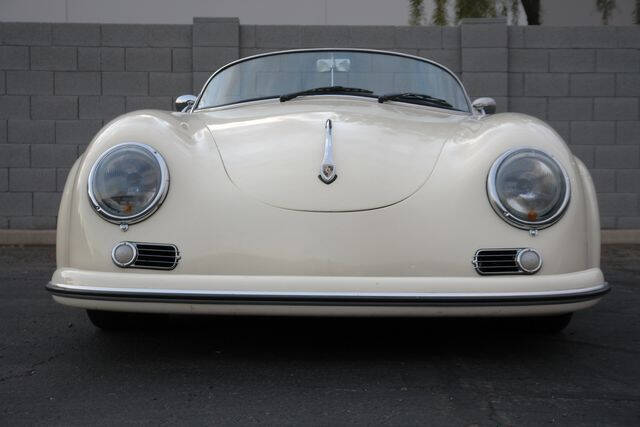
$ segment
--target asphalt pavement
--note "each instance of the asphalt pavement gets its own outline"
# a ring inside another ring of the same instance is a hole
[[[0,248],[0,425],[216,424],[317,425],[367,424],[372,425],[640,425],[640,246],[604,246],[603,269],[614,290],[597,307],[578,313],[562,334],[546,335],[509,328],[506,321],[438,319],[216,318],[175,317],[128,332],[106,333],[92,327],[83,311],[54,304],[44,288],[56,264],[53,247]]]

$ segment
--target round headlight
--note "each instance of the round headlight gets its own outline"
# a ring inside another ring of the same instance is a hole
[[[570,183],[568,175],[562,166],[550,156],[541,151],[533,149],[519,149],[506,152],[494,162],[488,177],[487,188],[490,201],[496,212],[512,225],[525,229],[540,229],[550,226],[560,218],[567,206],[570,198]]]
[[[140,221],[155,212],[166,196],[169,184],[169,175],[165,161],[157,151],[148,145],[137,143],[125,143],[113,147],[101,155],[91,169],[88,181],[88,189],[89,197],[97,212],[109,221],[117,223],[132,223]]]

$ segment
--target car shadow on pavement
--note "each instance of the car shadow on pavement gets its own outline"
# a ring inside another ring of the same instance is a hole
[[[321,354],[323,358],[329,357],[368,358],[401,352],[406,356],[412,353],[463,353],[468,356],[476,355],[485,357],[494,352],[521,353],[522,358],[538,346],[540,350],[548,351],[552,341],[562,341],[562,334],[545,334],[532,330],[529,320],[512,318],[375,318],[267,317],[159,316],[147,316],[136,322],[135,327],[124,331],[104,331],[96,329],[95,339],[108,346],[112,353],[120,346],[124,352],[130,352],[132,343],[137,347],[136,355],[141,358],[145,352],[150,357],[156,357],[157,352],[187,355],[195,353],[219,353],[228,352],[255,356],[276,355],[308,357]]]

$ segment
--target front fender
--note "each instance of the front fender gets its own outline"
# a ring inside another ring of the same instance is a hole
[[[599,209],[595,187],[591,176],[587,168],[581,160],[576,157],[574,158],[582,183],[584,194],[584,200],[585,204],[584,209],[586,217],[586,231],[588,238],[587,256],[589,261],[589,266],[593,268],[600,268],[601,246],[601,231],[600,224]]]
[[[82,163],[84,155],[81,155],[74,163],[67,176],[58,212],[57,222],[56,245],[56,261],[58,268],[69,266],[69,238],[70,216],[74,195],[73,189],[75,185],[77,173],[80,164]]]

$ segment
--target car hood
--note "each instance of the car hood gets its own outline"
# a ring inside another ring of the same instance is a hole
[[[415,193],[428,179],[435,166],[443,145],[460,123],[470,119],[467,114],[449,113],[423,107],[388,103],[380,104],[374,100],[327,96],[298,99],[282,103],[272,100],[214,110],[205,110],[194,113],[209,129],[216,143],[229,179],[246,194],[272,206],[293,210],[325,212],[361,211],[384,207],[400,202]],[[333,121],[333,158],[338,179],[327,185],[319,179],[320,169],[325,151],[326,119]]]

